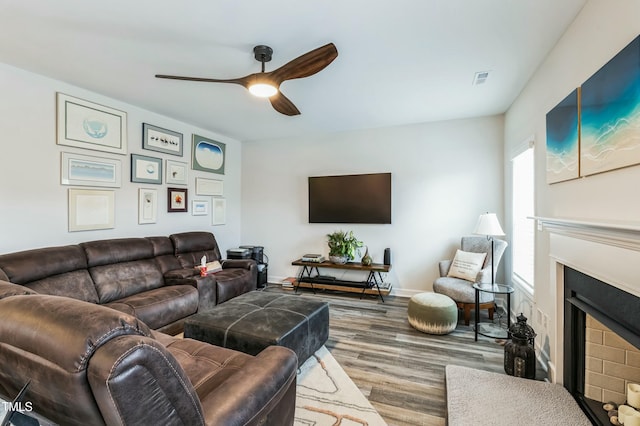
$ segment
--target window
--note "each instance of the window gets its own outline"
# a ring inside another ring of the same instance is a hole
[[[512,198],[513,204],[512,209],[513,219],[512,251],[513,263],[513,280],[529,290],[533,293],[534,283],[534,252],[535,220],[529,218],[534,216],[534,152],[532,141],[529,147],[512,159]]]

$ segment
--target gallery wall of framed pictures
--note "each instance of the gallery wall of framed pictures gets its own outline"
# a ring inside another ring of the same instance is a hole
[[[60,146],[60,184],[68,187],[68,231],[72,232],[115,228],[116,203],[136,206],[137,225],[155,224],[160,219],[180,217],[172,214],[192,212],[190,216],[211,216],[206,222],[209,226],[226,224],[226,204],[222,177],[225,173],[226,144],[195,133],[191,134],[190,154],[185,155],[184,136],[181,132],[145,122],[132,125],[140,126],[140,140],[128,138],[128,112],[105,105],[58,92],[56,117],[57,123],[56,144]],[[129,178],[123,183],[123,169],[129,167]],[[124,199],[131,195],[131,187],[136,188],[135,200]],[[159,215],[165,204],[161,199],[166,196],[166,215]],[[195,196],[190,200],[190,186]],[[122,156],[129,156],[123,163]]]

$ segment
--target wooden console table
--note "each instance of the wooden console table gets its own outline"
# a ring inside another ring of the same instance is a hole
[[[390,271],[392,265],[387,265],[375,263],[367,266],[357,262],[350,262],[343,264],[337,264],[326,261],[321,263],[315,262],[307,262],[299,259],[292,262],[292,265],[302,267],[295,284],[296,293],[299,287],[310,288],[315,292],[316,288],[320,289],[335,290],[360,293],[361,297],[365,294],[371,294],[378,295],[384,304],[383,294],[386,295],[390,294],[391,287],[383,289],[379,287],[383,283],[382,274]],[[319,268],[323,268],[369,272],[366,281],[354,281],[337,279],[329,276],[320,274]]]

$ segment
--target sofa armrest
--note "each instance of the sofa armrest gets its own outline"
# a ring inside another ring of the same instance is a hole
[[[276,346],[269,346],[257,355],[251,362],[247,362],[237,373],[229,377],[224,383],[205,395],[201,395],[201,401],[205,417],[206,424],[240,424],[244,425],[265,424],[292,425],[295,408],[297,360],[295,353],[287,348]]]
[[[198,291],[198,296],[199,300],[198,305],[198,312],[214,307],[217,303],[217,292],[215,275],[211,274],[203,277],[196,273],[194,268],[194,275],[188,275],[188,272],[192,269],[179,269],[181,270],[169,271],[164,274],[164,278],[165,285],[189,285],[195,287]]]
[[[240,268],[250,270],[253,268],[257,268],[257,263],[252,259],[226,259],[221,261],[223,269],[234,268]]]

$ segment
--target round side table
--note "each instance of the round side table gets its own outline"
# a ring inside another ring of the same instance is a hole
[[[504,284],[476,283],[472,285],[475,290],[475,342],[478,338],[478,334],[492,338],[505,339],[509,338],[508,330],[510,326],[510,315],[511,295],[514,291],[514,287]],[[480,322],[479,311],[479,296],[480,292],[491,293],[498,295],[502,294],[506,295],[507,301],[507,325],[506,329],[497,324],[490,322]]]

